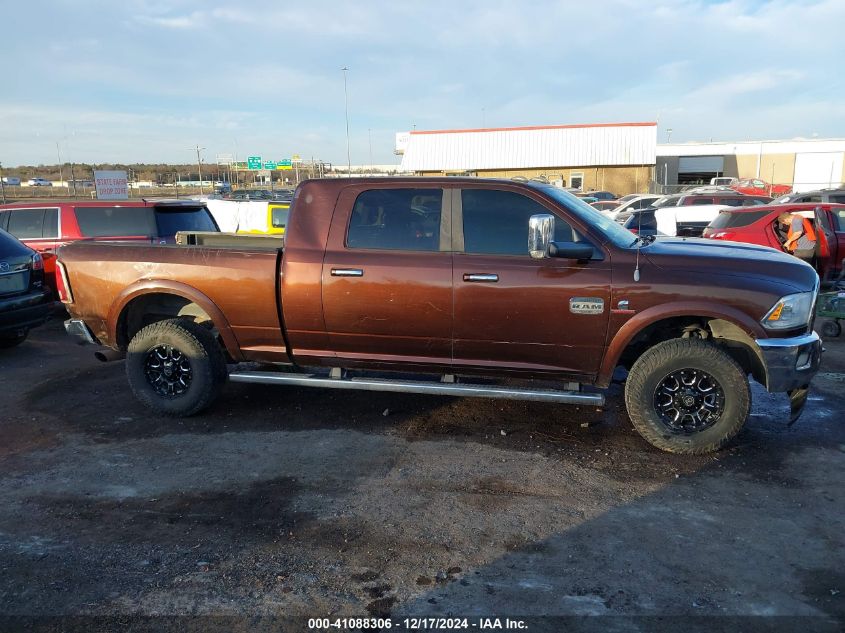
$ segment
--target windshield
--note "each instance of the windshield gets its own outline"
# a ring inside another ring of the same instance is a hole
[[[651,206],[658,208],[674,206],[678,206],[680,198],[679,196],[671,195],[669,196],[665,196],[655,201]]]
[[[178,231],[210,231],[215,232],[219,230],[206,207],[176,207],[156,206],[155,215],[159,237],[172,238]]]
[[[542,192],[563,206],[586,224],[596,226],[614,245],[624,248],[630,247],[636,239],[635,235],[588,204],[581,199],[562,189],[551,185],[535,185],[536,189]]]

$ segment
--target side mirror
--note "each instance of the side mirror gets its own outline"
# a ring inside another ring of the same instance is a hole
[[[549,214],[539,214],[530,216],[529,220],[528,235],[528,250],[531,257],[537,259],[549,257],[549,250],[552,237],[554,233],[554,225],[555,219],[553,215]]]
[[[592,259],[594,252],[594,248],[591,244],[584,242],[551,242],[549,249],[549,256],[558,258],[571,259],[582,261]]]

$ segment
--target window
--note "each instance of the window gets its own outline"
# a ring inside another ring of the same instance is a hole
[[[486,254],[519,255],[528,256],[528,224],[530,216],[537,214],[550,214],[551,211],[539,203],[519,193],[486,189],[464,189],[461,194],[463,215],[464,249],[466,253]],[[574,241],[575,235],[570,225],[556,216],[554,241]]]
[[[156,206],[155,211],[157,230],[157,237],[172,238],[180,231],[210,231],[215,232],[219,230],[212,218],[209,211],[204,207],[178,207]],[[140,208],[135,211],[142,211]]]
[[[43,230],[45,209],[22,209],[11,211],[7,231],[19,239],[28,239],[41,238]]]
[[[154,237],[155,231],[151,210],[143,207],[131,206],[133,207],[76,207],[75,212],[81,233],[86,237]]]
[[[713,198],[696,198],[691,201],[691,205],[709,205],[714,203]],[[724,200],[724,202],[728,204],[730,203]]]
[[[272,207],[271,212],[271,220],[272,228],[285,228],[288,221],[290,210],[289,208],[277,207]]]
[[[837,231],[845,231],[845,209],[837,209],[833,215],[837,225]]]
[[[45,212],[42,233],[42,237],[54,239],[59,237],[59,230],[58,226],[59,216],[59,209],[46,209]]]
[[[836,203],[840,204],[845,203],[845,195],[830,195],[829,198],[829,202],[832,203]],[[838,211],[839,214],[842,211]]]
[[[584,176],[582,172],[575,172],[570,174],[570,187],[581,190],[583,189],[583,180]]]
[[[347,248],[423,251],[439,251],[442,201],[442,189],[398,189],[379,189],[364,191],[357,197],[350,218],[346,242]]]
[[[763,218],[769,214],[771,209],[762,211],[723,211],[709,224],[710,228],[717,229],[723,229],[747,226]]]

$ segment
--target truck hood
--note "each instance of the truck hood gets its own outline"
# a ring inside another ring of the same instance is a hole
[[[731,276],[752,277],[784,284],[799,292],[814,290],[818,277],[812,266],[793,256],[768,247],[738,242],[692,238],[661,238],[642,248],[641,254],[657,267],[674,270],[686,270],[717,276]]]

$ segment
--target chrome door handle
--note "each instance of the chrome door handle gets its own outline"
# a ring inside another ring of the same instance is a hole
[[[463,273],[463,280],[466,282],[482,282],[493,283],[498,282],[498,274],[478,273]]]
[[[364,273],[363,269],[343,268],[331,268],[331,276],[342,277],[362,277]]]

